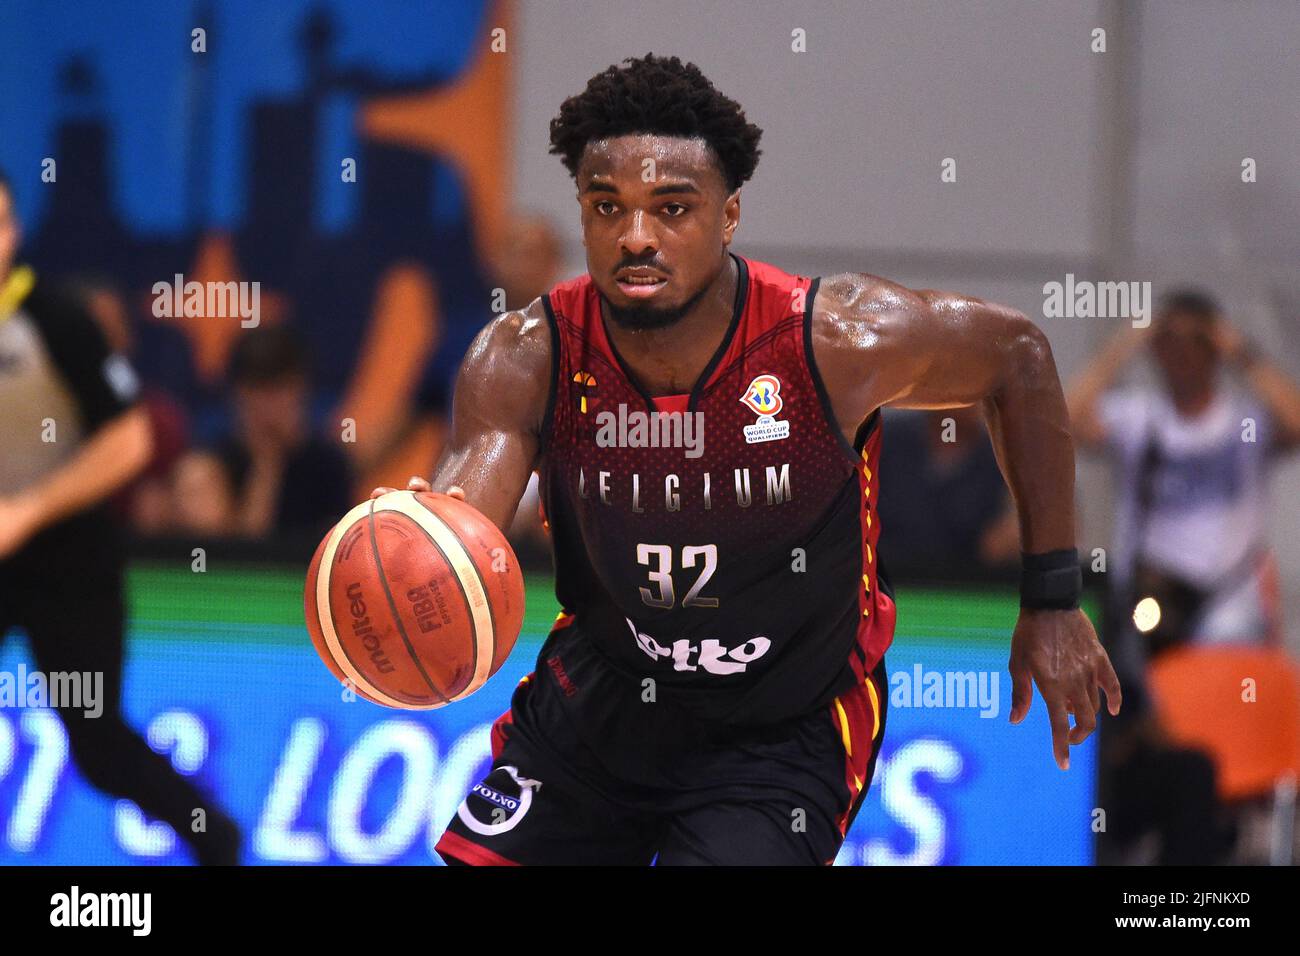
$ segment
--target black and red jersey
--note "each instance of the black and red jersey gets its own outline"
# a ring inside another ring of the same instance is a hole
[[[867,679],[893,638],[895,608],[878,557],[879,413],[862,425],[851,448],[838,431],[812,353],[810,319],[818,281],[735,255],[740,277],[733,317],[718,350],[689,394],[650,396],[637,385],[607,335],[596,288],[588,274],[556,286],[544,299],[557,361],[542,437],[541,500],[553,542],[557,597],[563,609],[555,627],[575,627],[610,666],[638,682],[653,678],[657,695],[669,697],[703,719],[738,725],[770,724],[818,709]]]

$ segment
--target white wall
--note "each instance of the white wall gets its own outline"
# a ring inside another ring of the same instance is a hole
[[[671,0],[650,6],[625,0],[578,0],[561,4],[522,2],[518,71],[516,180],[520,197],[576,229],[572,188],[557,158],[547,156],[547,123],[564,97],[580,91],[589,76],[626,56],[670,52],[694,62],[764,130],[759,170],[744,192],[739,242],[747,248],[810,252],[896,250],[967,252],[974,249],[1043,256],[1086,256],[1089,249],[1089,166],[1101,61],[1086,50],[1095,3],[934,4],[930,3],[717,3]],[[957,159],[958,183],[941,185],[938,171],[944,156]],[[808,52],[791,52],[791,30],[806,30]]]
[[[1114,320],[1043,319],[1041,286],[1066,274],[1165,282],[1199,280],[1220,294],[1234,316],[1293,372],[1300,373],[1300,77],[1294,63],[1300,5],[1291,0],[1232,3],[1215,0],[1083,0],[1079,2],[712,2],[664,0],[651,6],[626,0],[521,0],[516,50],[515,177],[518,204],[551,214],[566,236],[572,273],[583,269],[572,183],[547,146],[547,125],[564,97],[580,90],[589,76],[626,56],[669,52],[694,61],[765,130],[757,176],[744,188],[737,250],[810,275],[852,269],[875,272],[915,286],[954,289],[1009,303],[1038,319],[1050,336],[1063,377],[1068,378],[1119,324]],[[1275,488],[1275,535],[1300,643],[1300,467],[1298,460],[1280,472]],[[1080,468],[1081,545],[1106,543],[1111,501],[1103,468],[1085,461]],[[944,156],[957,159],[957,183],[941,184],[938,168]],[[1256,158],[1260,182],[1240,183],[1240,161]],[[1107,29],[1107,53],[1090,52],[1093,28]],[[806,30],[808,52],[791,53],[791,30]]]

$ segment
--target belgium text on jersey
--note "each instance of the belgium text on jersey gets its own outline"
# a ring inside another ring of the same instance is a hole
[[[20,662],[16,672],[0,671],[0,708],[30,707],[35,708],[52,707],[62,709],[81,709],[87,718],[99,718],[103,712],[103,673],[98,671],[76,672],[44,672],[37,670],[30,671]]]
[[[607,410],[597,414],[596,444],[601,447],[660,448],[684,448],[686,458],[699,458],[703,453],[703,412],[661,412],[629,411],[626,403],[618,403],[617,414]]]
[[[82,893],[77,885],[73,885],[69,893],[56,893],[51,898],[50,924],[54,927],[130,927],[134,936],[148,936],[151,931],[151,894],[147,892],[121,893]]]
[[[693,505],[702,501],[703,510],[711,510],[713,503],[712,474],[704,471],[698,488],[699,499],[691,492],[683,492],[680,475],[672,473],[663,477],[663,511],[676,512],[681,510],[683,494],[687,494],[687,505]],[[775,466],[765,466],[766,504],[770,506],[785,503],[792,499],[789,462],[781,464],[779,472]],[[733,469],[734,489],[737,505],[747,509],[753,502],[750,468]],[[623,498],[623,491],[612,491],[611,479],[612,471],[597,471],[596,492],[602,504],[614,505],[613,497]],[[626,482],[630,487],[630,503],[632,513],[644,513],[641,477],[640,473],[632,473],[629,479],[620,479],[620,483]],[[578,492],[580,498],[585,499],[591,496],[584,467],[579,467]],[[652,510],[658,510],[657,501],[652,494]]]

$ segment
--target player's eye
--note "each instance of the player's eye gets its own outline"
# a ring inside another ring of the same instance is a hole
[[[680,203],[669,203],[664,208],[664,212],[670,217],[675,218],[685,214],[688,208]]]
[[[595,203],[593,207],[597,213],[603,216],[607,216],[612,214],[615,208],[614,204],[607,200],[602,200]]]

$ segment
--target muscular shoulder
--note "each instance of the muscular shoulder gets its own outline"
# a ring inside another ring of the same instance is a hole
[[[824,278],[820,283],[812,317],[813,342],[818,354],[834,355],[843,352],[867,352],[879,347],[885,338],[904,328],[928,307],[920,293],[883,278],[865,273],[843,273]]]
[[[459,372],[456,389],[457,400],[493,405],[501,417],[517,424],[540,425],[549,393],[553,357],[550,325],[540,298],[525,308],[501,314],[488,322],[473,341]]]
[[[863,273],[847,273],[824,278],[815,301],[811,328],[814,357],[834,405],[845,407],[850,416],[908,396],[918,381],[935,378],[935,371],[977,360],[982,352],[993,352],[1008,340],[1033,330],[1023,314],[970,296],[933,290],[914,290],[879,277]],[[956,370],[939,377],[961,377]]]
[[[501,364],[504,371],[514,370],[523,378],[538,374],[545,381],[551,358],[551,335],[549,322],[545,314],[542,299],[538,298],[525,308],[504,313],[489,321],[476,338],[470,350],[470,356],[496,365]]]
[[[820,283],[813,319],[813,336],[818,352],[871,352],[893,343],[903,346],[909,336],[932,331],[936,325],[951,327],[980,320],[991,310],[1014,314],[1012,310],[993,305],[973,296],[934,290],[914,290],[878,276],[855,272],[829,276]]]

